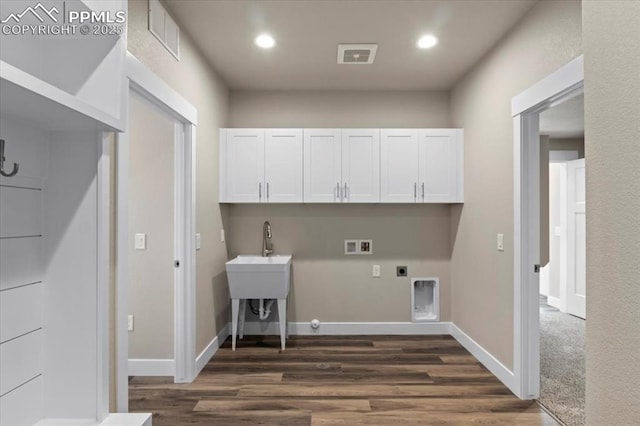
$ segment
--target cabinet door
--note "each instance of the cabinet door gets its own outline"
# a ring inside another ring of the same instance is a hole
[[[380,202],[380,129],[343,129],[342,134],[342,170],[343,202]]]
[[[461,163],[459,166],[459,156],[461,159],[461,137],[459,129],[421,129],[419,133],[420,178],[419,197],[420,201],[439,203],[458,202],[458,185]]]
[[[342,198],[341,157],[341,129],[304,129],[304,202],[340,202]]]
[[[407,202],[417,202],[419,173],[418,140],[418,131],[408,129],[381,129],[380,134],[381,142],[381,201],[402,203]]]
[[[264,129],[227,129],[223,132],[226,133],[223,150],[221,154],[221,164],[224,163],[224,173],[225,179],[223,192],[225,202],[250,202],[254,203],[265,201],[263,182],[264,182]]]
[[[277,202],[290,203],[303,201],[303,141],[301,129],[265,129],[265,196],[267,202]]]

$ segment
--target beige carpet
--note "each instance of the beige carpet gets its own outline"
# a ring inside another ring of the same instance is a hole
[[[541,297],[540,308],[540,350],[541,394],[538,401],[568,426],[579,426],[585,424],[585,417],[584,413],[585,399],[585,321],[581,319],[562,312],[546,304],[546,298]]]

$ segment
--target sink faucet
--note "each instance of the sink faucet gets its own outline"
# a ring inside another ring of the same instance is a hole
[[[263,225],[263,238],[262,257],[266,257],[273,253],[273,248],[270,240],[272,236],[270,223],[266,220]]]

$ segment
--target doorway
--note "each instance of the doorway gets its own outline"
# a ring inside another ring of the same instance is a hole
[[[539,116],[540,144],[540,366],[540,394],[538,401],[568,426],[584,425],[585,391],[585,340],[586,288],[585,189],[584,122],[584,95],[578,95],[541,112]]]
[[[182,124],[176,119],[132,89],[129,96],[129,172],[128,235],[129,245],[127,253],[129,268],[128,305],[128,376],[171,376],[175,375],[174,341],[174,264],[176,249],[174,234],[174,214],[175,146],[182,143],[174,129]]]
[[[541,259],[540,243],[540,114],[544,111],[582,94],[584,85],[584,57],[579,56],[555,72],[541,80],[512,99],[512,113],[514,128],[514,338],[513,389],[521,399],[537,399],[540,395],[540,288],[539,276]]]
[[[128,119],[130,110],[146,118],[137,130],[138,124],[127,121],[125,133],[119,134],[117,148],[117,191],[116,296],[115,307],[116,350],[114,366],[116,379],[116,408],[118,412],[128,412],[128,399],[130,315],[129,304],[130,282],[138,266],[143,265],[142,275],[149,274],[149,268],[155,268],[157,262],[161,263],[162,275],[170,284],[170,294],[163,289],[162,298],[172,300],[171,308],[166,303],[158,310],[151,304],[145,305],[143,314],[172,311],[168,325],[165,314],[163,325],[141,324],[134,313],[133,330],[142,325],[150,333],[158,332],[171,335],[172,348],[167,350],[167,339],[162,339],[164,346],[151,348],[164,358],[147,358],[141,366],[148,369],[136,374],[171,376],[176,383],[191,382],[196,376],[195,349],[195,266],[196,237],[195,228],[195,139],[198,111],[188,102],[133,56],[128,54],[125,67],[129,83],[127,100],[124,110]],[[149,168],[141,180],[142,196],[159,202],[163,207],[153,206],[130,223],[129,203],[135,206],[138,200],[131,200],[130,176],[135,183],[132,159]],[[157,162],[165,176],[163,181],[154,179],[154,160],[141,154],[139,159],[132,158],[131,148],[133,132],[138,132],[151,143],[154,138],[163,138],[161,161]],[[145,264],[131,265],[153,246],[160,249],[160,260]],[[144,230],[159,214],[164,214],[163,225],[169,224],[170,232],[159,230],[159,226],[152,227],[154,235]],[[157,201],[143,192],[164,191],[163,197]]]

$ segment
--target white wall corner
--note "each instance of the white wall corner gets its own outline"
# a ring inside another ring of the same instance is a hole
[[[211,359],[215,354],[219,348],[226,340],[230,334],[230,323],[227,323],[219,333],[205,348],[196,358],[196,376],[200,374],[200,373],[204,367]]]
[[[514,373],[505,366],[489,352],[459,328],[455,324],[451,323],[450,334],[466,349],[506,386],[516,395],[518,395]]]

